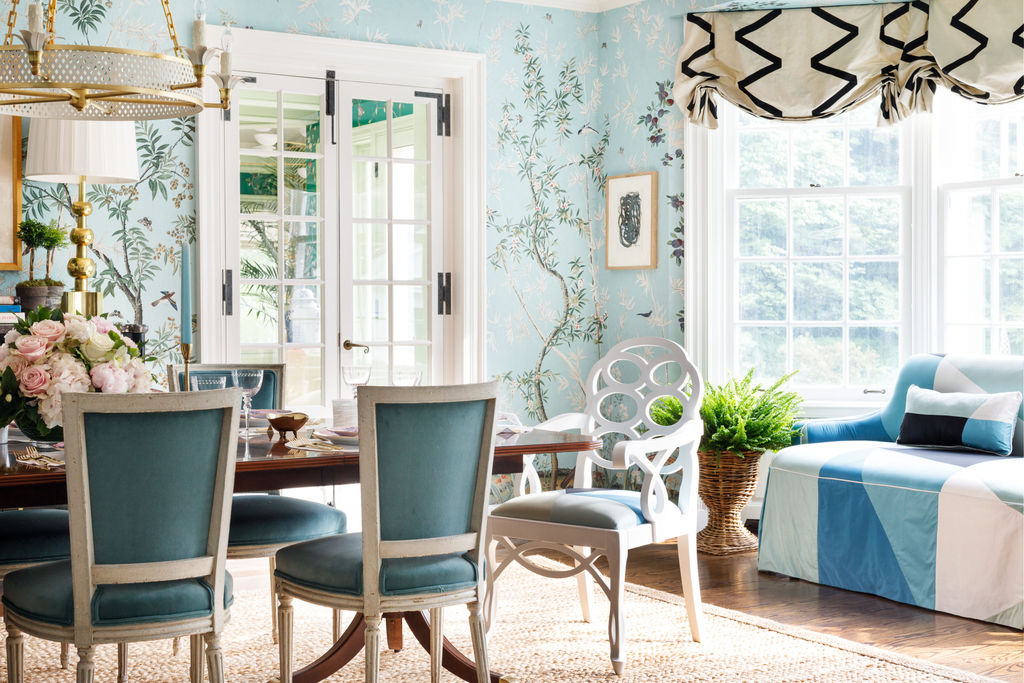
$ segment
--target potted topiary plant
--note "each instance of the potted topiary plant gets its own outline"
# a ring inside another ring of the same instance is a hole
[[[45,266],[46,272],[45,281],[48,287],[47,306],[51,308],[55,308],[60,306],[62,294],[65,287],[64,282],[50,277],[56,249],[69,245],[67,232],[52,220],[45,230],[41,246],[45,251]]]
[[[794,373],[784,376],[767,388],[755,383],[752,369],[741,379],[733,378],[719,386],[706,386],[700,413],[705,428],[698,452],[699,468],[698,493],[710,513],[707,526],[697,534],[697,548],[702,552],[721,556],[757,548],[757,537],[744,527],[741,516],[742,510],[753,494],[756,486],[759,461],[763,452],[778,450],[791,444],[794,433],[793,425],[802,399],[796,393],[782,390],[782,386]]]
[[[29,278],[17,284],[15,289],[22,307],[22,311],[31,311],[46,303],[49,291],[47,282],[41,279],[37,281],[34,276],[34,266],[35,250],[44,245],[49,225],[30,219],[21,221],[17,234],[24,247],[24,253],[29,255]]]

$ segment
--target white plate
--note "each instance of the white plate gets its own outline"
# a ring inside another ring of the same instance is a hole
[[[350,436],[337,434],[334,430],[327,428],[313,430],[312,435],[315,438],[328,441],[334,444],[345,445],[358,445],[358,435],[352,435]]]

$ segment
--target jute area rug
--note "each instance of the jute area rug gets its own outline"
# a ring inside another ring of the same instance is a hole
[[[622,678],[612,673],[607,640],[607,601],[597,590],[594,622],[581,621],[574,580],[546,580],[518,567],[511,567],[500,582],[495,625],[487,637],[491,667],[520,682],[647,681],[666,683],[689,681],[853,681],[905,682],[990,680],[972,674],[706,604],[707,629],[702,644],[690,640],[683,599],[655,590],[629,584],[626,611],[627,667]],[[237,594],[231,620],[223,636],[228,682],[267,683],[277,677],[278,649],[271,641],[269,596],[257,593]],[[188,680],[188,639],[174,658],[169,640],[129,645],[129,680],[140,683]],[[295,601],[296,665],[311,662],[330,646],[330,610]],[[384,651],[381,656],[381,681],[429,681],[429,658],[406,628],[405,647],[401,652]],[[58,645],[29,637],[25,641],[26,679],[27,683],[74,682],[74,647],[70,671],[60,670]],[[446,634],[463,652],[471,653],[465,607],[446,609]],[[96,681],[116,681],[116,647],[109,645],[96,648]],[[363,658],[361,654],[329,681],[363,682]],[[0,650],[0,680],[6,681],[6,662]],[[444,681],[458,680],[445,671]]]

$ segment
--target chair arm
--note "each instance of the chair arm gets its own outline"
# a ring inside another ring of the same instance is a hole
[[[626,469],[633,463],[647,462],[647,455],[654,452],[669,452],[683,445],[699,440],[703,434],[703,423],[699,420],[690,420],[682,425],[679,429],[669,434],[649,438],[621,441],[614,446],[613,453],[613,464],[616,469]]]
[[[591,420],[590,416],[584,413],[563,413],[547,420],[535,426],[534,429],[539,429],[553,431],[566,431],[578,429],[582,432],[587,431],[591,425]]]

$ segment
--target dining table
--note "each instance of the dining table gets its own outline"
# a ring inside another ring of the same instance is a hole
[[[287,441],[262,434],[239,439],[234,482],[234,492],[258,492],[292,488],[344,485],[359,483],[358,444],[328,452],[290,447]],[[0,444],[0,509],[66,504],[67,498],[62,449],[53,444],[32,441],[11,426],[7,441]],[[602,444],[601,438],[583,434],[533,429],[514,428],[496,433],[492,469],[493,474],[522,473],[525,455],[567,453],[598,449]],[[364,645],[364,619],[358,612],[349,625],[331,648],[316,660],[293,674],[293,683],[308,683],[324,680],[344,666],[361,651]],[[402,649],[402,621],[407,625],[419,644],[428,651],[430,647],[429,613],[423,610],[385,615],[388,645],[393,651]],[[475,662],[444,638],[442,666],[461,680],[476,681]],[[491,671],[490,680],[495,683],[505,680],[501,674]],[[33,464],[30,448],[35,448],[39,455]]]

